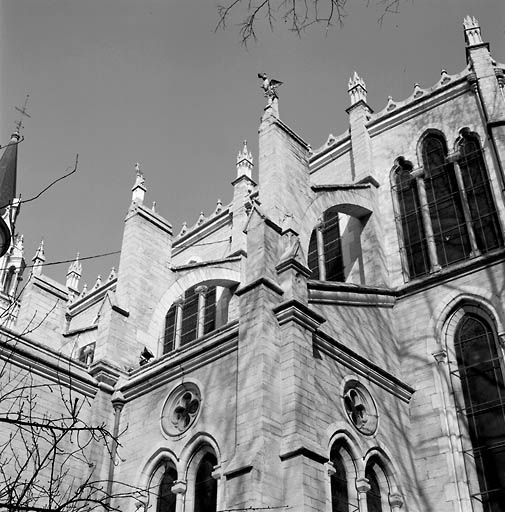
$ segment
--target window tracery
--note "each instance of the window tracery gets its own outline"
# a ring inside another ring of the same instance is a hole
[[[503,245],[502,236],[480,145],[477,136],[464,129],[458,141],[456,154],[449,155],[443,134],[431,131],[422,139],[421,148],[422,168],[414,170],[406,166],[403,157],[397,160],[392,185],[396,209],[395,215],[401,242],[401,250],[408,275],[411,279],[433,272],[457,262],[481,255]]]

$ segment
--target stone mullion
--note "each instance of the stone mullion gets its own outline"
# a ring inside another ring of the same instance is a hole
[[[176,320],[174,346],[174,350],[180,348],[182,333],[183,308],[184,300],[185,299],[181,298],[175,301],[176,309]]]
[[[173,483],[171,490],[176,496],[176,503],[175,512],[184,512],[184,507],[185,495],[187,488],[187,482],[180,480],[178,480]]]
[[[421,168],[411,173],[416,180],[416,185],[417,187],[421,210],[423,226],[426,236],[428,252],[431,268],[431,272],[435,272],[441,269],[438,258],[429,209],[424,181],[424,172]]]
[[[204,333],[205,319],[206,295],[208,288],[207,286],[202,285],[198,287],[195,290],[198,295],[197,332],[197,338],[202,337]]]
[[[317,226],[316,230],[317,252],[318,259],[319,279],[323,281],[326,280],[326,271],[325,260],[324,245],[323,226],[323,222]]]
[[[367,499],[367,493],[370,491],[371,487],[369,483],[367,478],[363,477],[356,479],[356,488],[358,493],[359,512],[368,512]]]
[[[463,213],[468,234],[472,250],[471,253],[471,257],[475,257],[481,254],[477,244],[475,233],[473,227],[467,196],[459,163],[457,159],[459,155],[454,155],[448,159],[453,163],[455,172],[456,179],[462,204]]]

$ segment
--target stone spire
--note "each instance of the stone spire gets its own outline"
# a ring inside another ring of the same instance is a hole
[[[79,281],[81,277],[82,273],[82,265],[79,259],[79,252],[77,252],[76,258],[70,265],[67,272],[66,277],[66,287],[73,296],[79,295],[78,287],[79,289]]]
[[[478,20],[474,17],[467,15],[463,21],[464,30],[466,43],[468,47],[478,45],[483,43],[481,32]]]
[[[367,91],[365,83],[355,70],[348,83],[348,92],[350,96],[351,106],[352,106],[362,101],[365,103],[367,102]]]
[[[236,166],[237,168],[237,178],[245,176],[252,179],[253,159],[252,154],[248,149],[246,140],[244,140],[242,150],[238,153]]]
[[[140,164],[136,162],[135,166],[136,174],[136,179],[133,187],[132,188],[132,202],[143,204],[144,199],[146,191],[145,183],[145,179],[143,174],[140,168]]]
[[[42,239],[41,241],[32,260],[33,265],[32,272],[35,275],[40,275],[42,272],[42,267],[45,261],[44,246],[44,242]]]

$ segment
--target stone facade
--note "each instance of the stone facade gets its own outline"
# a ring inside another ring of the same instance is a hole
[[[455,76],[443,71],[439,82],[426,91],[416,85],[411,96],[400,103],[390,99],[385,109],[375,114],[367,102],[365,83],[356,73],[350,81],[349,130],[314,150],[280,119],[277,95],[270,97],[259,127],[259,184],[252,179],[253,159],[245,144],[238,156],[231,204],[218,203],[215,212],[174,235],[171,224],[143,203],[147,187],[139,167],[125,223],[119,269],[89,290],[78,290],[82,268],[78,260],[70,267],[65,286],[43,275],[43,246],[38,252],[19,299],[11,277],[2,296],[10,316],[2,335],[21,339],[17,344],[2,343],[2,355],[16,354],[9,363],[25,364],[43,378],[45,366],[56,358],[75,378],[96,416],[112,425],[115,416],[123,433],[113,478],[148,490],[140,504],[155,512],[163,464],[169,464],[178,473],[171,492],[176,495],[176,512],[193,512],[198,463],[209,453],[216,459],[212,475],[217,481],[217,510],[278,510],[331,512],[332,447],[338,448],[346,473],[348,503],[338,510],[367,512],[368,471],[375,471],[383,511],[436,512],[482,512],[479,485],[462,416],[457,412],[452,341],[455,327],[450,319],[461,310],[484,312],[500,341],[504,332],[504,246],[410,279],[391,182],[399,157],[411,162],[414,170],[423,168],[420,145],[426,132],[443,133],[451,154],[463,128],[478,135],[502,234],[505,223],[504,180],[505,150],[504,66],[493,60],[475,19],[465,18],[467,67]],[[185,344],[163,353],[166,314],[192,286],[216,286],[222,300],[221,319],[210,331]],[[314,230],[330,207],[339,214],[344,279],[339,282],[312,279],[307,257]],[[111,463],[102,459],[98,465],[104,479],[110,477]],[[358,411],[365,406],[368,417],[359,424],[349,411]],[[55,408],[54,398],[41,393],[41,404]],[[14,258],[15,247],[5,258]],[[131,512],[140,506],[132,501]]]

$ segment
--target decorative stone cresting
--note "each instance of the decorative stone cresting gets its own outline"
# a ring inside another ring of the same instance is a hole
[[[201,394],[199,388],[193,383],[184,383],[177,387],[169,396],[165,402],[162,410],[161,421],[162,430],[169,436],[177,436],[186,432],[197,419],[201,408]]]

